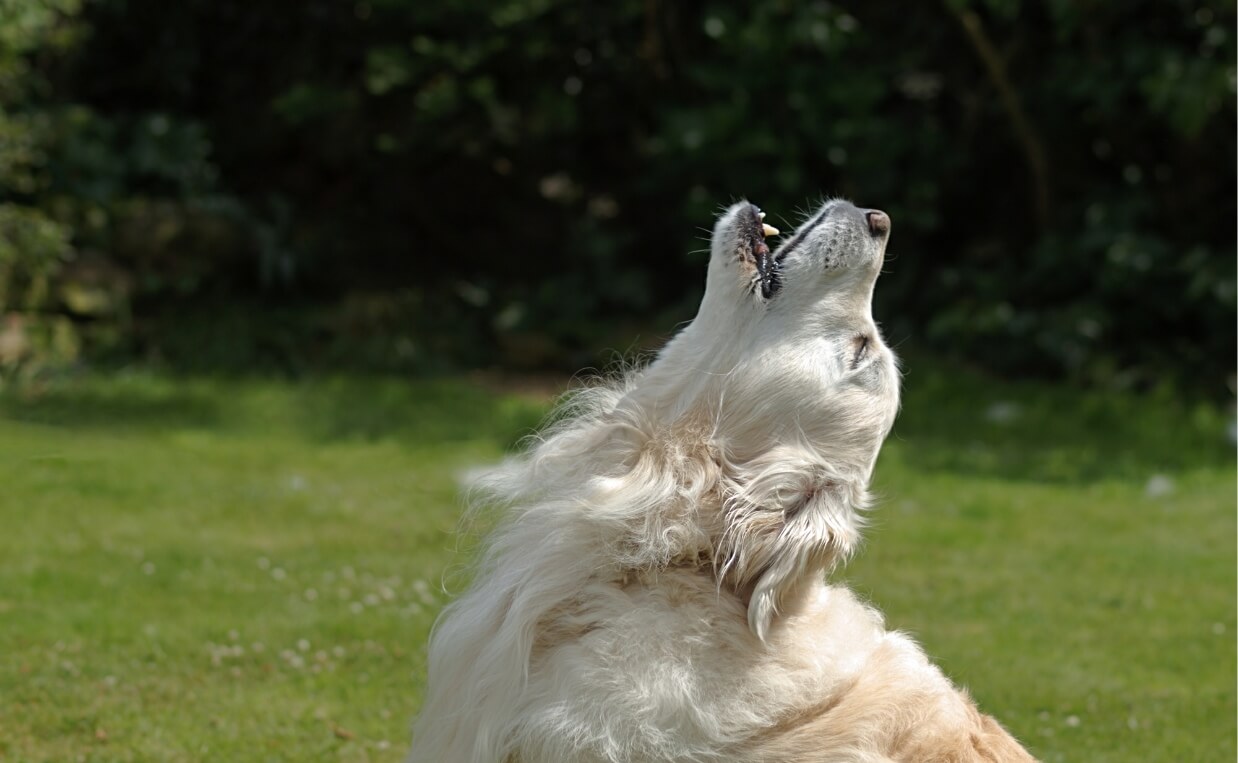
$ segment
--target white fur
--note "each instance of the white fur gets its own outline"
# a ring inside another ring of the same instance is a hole
[[[502,506],[504,518],[489,540],[471,588],[442,612],[429,646],[429,685],[409,761],[443,763],[872,760],[954,760],[1031,760],[991,719],[984,719],[904,635],[886,632],[880,616],[844,589],[825,584],[824,573],[856,548],[873,465],[898,407],[898,371],[871,317],[871,293],[882,264],[887,236],[870,230],[864,210],[833,200],[806,221],[777,254],[764,251],[754,207],[743,201],[730,207],[715,226],[705,295],[698,315],[646,369],[576,393],[526,453],[485,476],[477,490],[481,504]],[[1000,751],[1013,744],[1006,757],[984,757],[983,744]]]

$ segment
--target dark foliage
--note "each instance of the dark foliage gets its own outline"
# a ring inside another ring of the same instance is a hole
[[[452,0],[310,0],[292,5],[225,0],[99,0],[83,7],[63,1],[5,4],[39,17],[38,34],[7,42],[10,117],[46,122],[33,132],[28,187],[4,191],[2,210],[36,216],[56,229],[15,234],[0,215],[0,269],[8,248],[37,248],[63,293],[95,290],[112,298],[78,303],[54,295],[34,305],[0,294],[6,309],[72,317],[96,349],[158,355],[176,364],[427,368],[446,365],[578,366],[601,344],[627,350],[632,336],[688,318],[703,276],[702,238],[719,206],[744,194],[790,227],[820,192],[888,210],[896,227],[877,312],[897,344],[959,357],[1010,374],[1060,376],[1109,385],[1141,386],[1168,379],[1220,393],[1235,365],[1235,17],[1232,2],[949,0],[939,3],[804,3],[769,0],[748,4]]]

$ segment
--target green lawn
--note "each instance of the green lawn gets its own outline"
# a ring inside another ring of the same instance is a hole
[[[134,375],[81,379],[0,394],[0,603],[0,761],[104,761],[398,761],[402,756],[424,678],[423,644],[434,615],[467,558],[452,536],[459,510],[454,477],[462,470],[494,460],[541,417],[543,400],[489,392],[471,382],[344,378],[295,383]],[[1235,755],[1235,457],[1223,413],[1164,397],[1134,398],[1003,384],[949,372],[917,372],[913,363],[903,413],[878,467],[877,492],[883,497],[861,556],[840,575],[886,611],[890,626],[915,633],[938,663],[1047,761],[1234,761]]]

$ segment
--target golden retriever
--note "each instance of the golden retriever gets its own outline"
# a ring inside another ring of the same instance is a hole
[[[577,393],[524,454],[500,466],[481,481],[482,500],[503,506],[505,518],[490,537],[470,588],[442,612],[429,645],[429,684],[409,760],[427,763],[639,763],[698,761],[806,762],[933,761],[1032,761],[1021,745],[946,678],[907,635],[886,630],[880,614],[825,577],[858,543],[873,465],[898,410],[900,373],[871,316],[871,300],[891,229],[888,215],[835,199],[824,204],[774,251],[765,242],[772,230],[754,205],[741,201],[724,212],[713,229],[706,290],[698,314],[645,369]]]

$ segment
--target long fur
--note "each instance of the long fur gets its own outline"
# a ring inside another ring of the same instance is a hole
[[[830,200],[774,253],[764,245],[757,209],[744,201],[730,207],[715,226],[706,292],[699,314],[646,369],[576,392],[524,454],[486,475],[473,489],[476,502],[503,510],[467,591],[444,610],[430,639],[428,695],[415,729],[411,761],[447,763],[734,761],[1032,760],[1021,747],[930,664],[910,638],[885,630],[880,615],[823,577],[858,544],[872,467],[898,407],[898,371],[871,317],[871,292],[882,263],[888,228],[848,203]]]

